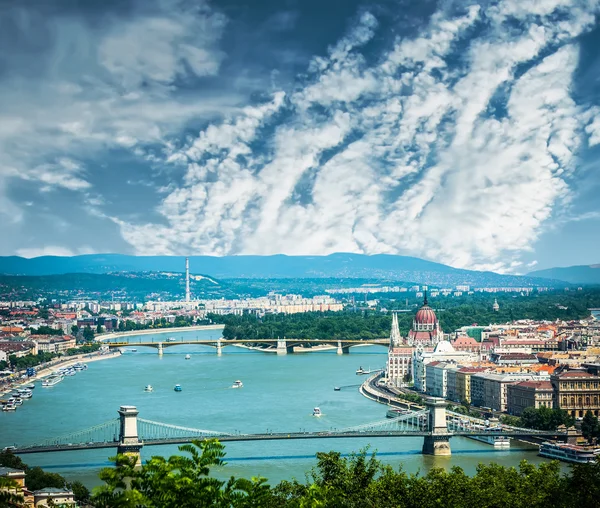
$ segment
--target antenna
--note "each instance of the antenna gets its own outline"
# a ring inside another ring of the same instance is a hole
[[[186,270],[186,289],[185,300],[186,302],[190,302],[190,290],[189,269],[189,259],[187,256],[185,260]]]

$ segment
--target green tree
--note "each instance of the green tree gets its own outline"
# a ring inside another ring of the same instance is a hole
[[[79,503],[87,503],[90,499],[90,491],[79,481],[75,481],[68,484],[68,488],[70,488],[73,492],[75,501]]]
[[[77,325],[72,325],[71,328],[71,334],[76,337],[79,331],[79,326]]]
[[[89,324],[84,328],[83,333],[83,337],[86,342],[92,342],[94,339],[94,333]]]
[[[99,323],[98,323],[96,328],[96,332],[97,334],[101,334],[103,331],[102,325]]]
[[[64,488],[66,485],[66,479],[57,473],[47,473],[40,467],[36,466],[28,469],[26,472],[26,484],[28,489],[33,491],[49,487],[58,488]]]
[[[581,431],[583,436],[591,443],[593,439],[598,437],[600,430],[598,419],[592,412],[588,410],[585,414],[583,419],[581,423]]]
[[[22,495],[17,493],[19,487],[16,481],[0,476],[0,507],[5,508],[20,508],[24,507],[24,499]]]

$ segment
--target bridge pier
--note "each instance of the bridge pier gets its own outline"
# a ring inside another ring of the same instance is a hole
[[[423,454],[438,456],[450,456],[451,454],[449,439],[451,435],[447,430],[446,413],[446,402],[440,398],[432,398],[425,401],[427,407],[429,412],[429,427],[430,435],[424,437],[424,442],[422,450]]]
[[[278,339],[277,342],[277,354],[280,355],[285,355],[289,353],[293,353],[293,347],[288,347],[287,345],[287,341],[284,339]]]
[[[342,341],[338,340],[337,343],[337,354],[340,355],[345,354],[349,354],[350,350],[350,346],[344,346],[342,345]]]
[[[131,457],[136,457],[136,462],[135,467],[141,467],[141,450],[143,443],[139,440],[137,426],[137,416],[139,413],[135,406],[120,406],[118,412],[120,416],[120,424],[119,443],[117,449],[117,453]]]
[[[161,356],[162,356],[164,351],[163,344],[164,343],[160,342],[158,344],[157,350],[158,348],[158,355]]]
[[[218,339],[216,345],[216,352],[218,356],[221,356],[222,354],[222,339]]]

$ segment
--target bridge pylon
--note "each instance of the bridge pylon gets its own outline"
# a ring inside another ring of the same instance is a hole
[[[423,454],[438,456],[450,456],[451,454],[449,439],[451,435],[448,431],[446,417],[446,402],[440,398],[431,398],[424,401],[430,414],[428,419],[430,435],[424,437],[424,442],[422,450]]]
[[[216,343],[216,352],[218,356],[221,356],[222,354],[222,339],[219,338]]]
[[[164,350],[163,343],[161,342],[159,342],[157,347],[158,351],[158,355],[161,356],[163,355]]]
[[[119,454],[136,457],[136,467],[141,467],[141,449],[144,445],[139,439],[137,425],[137,417],[139,413],[136,406],[122,405],[118,411],[120,418],[120,423],[119,442],[117,452]]]
[[[285,355],[289,353],[287,352],[293,352],[293,348],[289,348],[292,350],[290,351],[287,346],[287,342],[284,337],[284,339],[278,339],[277,342],[277,354],[280,355]]]

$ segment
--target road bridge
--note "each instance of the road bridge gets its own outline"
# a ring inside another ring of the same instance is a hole
[[[294,339],[236,339],[226,340],[221,338],[217,339],[179,339],[173,338],[165,340],[152,338],[152,340],[136,341],[103,342],[110,348],[119,348],[135,346],[156,348],[159,355],[163,354],[165,347],[181,345],[202,345],[214,347],[219,356],[222,352],[223,347],[240,345],[277,353],[283,355],[295,352],[294,347],[305,348],[308,352],[311,346],[320,345],[318,346],[328,345],[336,348],[338,354],[348,354],[351,347],[369,345],[389,346],[389,339],[357,340],[334,339],[320,340]]]
[[[223,442],[359,438],[391,438],[422,437],[424,441],[422,453],[433,455],[450,455],[450,438],[459,436],[468,437],[480,436],[509,437],[541,437],[559,439],[567,439],[568,433],[543,431],[505,426],[487,428],[459,414],[447,412],[443,399],[431,399],[426,402],[426,408],[420,411],[409,411],[394,418],[389,418],[356,426],[328,431],[300,432],[295,431],[255,433],[227,432],[187,427],[139,418],[136,406],[121,406],[118,411],[119,417],[98,425],[37,443],[23,446],[15,445],[11,450],[16,454],[48,453],[109,448],[116,448],[118,453],[136,456],[139,460],[142,446],[174,445],[215,438]]]

